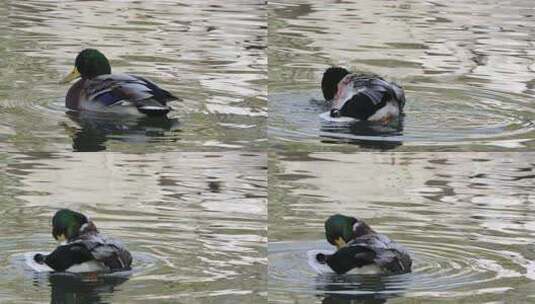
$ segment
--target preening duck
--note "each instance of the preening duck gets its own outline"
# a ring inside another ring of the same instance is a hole
[[[317,253],[316,258],[317,262],[321,264],[327,264],[335,273],[342,274],[353,270],[357,271],[366,268],[366,272],[369,272],[370,267],[376,267],[377,273],[394,274],[411,272],[412,261],[408,252],[404,247],[393,241],[385,235],[375,232],[371,227],[361,220],[351,217],[337,214],[328,218],[325,224],[325,231],[328,242],[336,247],[337,251],[332,254]]]
[[[373,74],[359,74],[351,73],[344,68],[338,67],[330,67],[323,74],[321,85],[324,98],[331,104],[331,117],[347,116],[361,120],[365,120],[387,124],[401,115],[405,104],[405,96],[402,87],[392,82],[389,82],[378,76]]]
[[[164,116],[172,109],[166,104],[170,101],[179,100],[174,95],[151,82],[139,76],[124,74],[111,74],[111,67],[108,60],[102,53],[95,49],[85,49],[78,54],[75,61],[75,66],[71,73],[63,79],[61,83],[67,83],[80,77],[82,78],[74,83],[68,91],[66,97],[66,107],[72,110],[83,110],[124,114],[144,114],[150,116]]]
[[[64,242],[51,253],[47,255],[37,254],[34,257],[34,261],[40,264],[45,264],[56,271],[63,272],[76,268],[85,271],[105,271],[110,272],[131,270],[132,256],[120,241],[101,235],[93,222],[88,220],[86,216],[80,213],[67,209],[62,209],[55,214],[52,220],[52,235],[57,241]]]

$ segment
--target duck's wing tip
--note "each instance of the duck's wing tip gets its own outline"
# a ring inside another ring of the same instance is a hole
[[[134,78],[141,82],[150,92],[154,97],[156,99],[162,102],[175,101],[182,101],[182,98],[179,97],[164,89],[160,87],[156,84],[145,78],[139,76],[131,75]]]
[[[177,97],[179,96],[173,95],[171,94],[172,99],[169,101],[177,101],[182,102],[185,100],[181,97]]]

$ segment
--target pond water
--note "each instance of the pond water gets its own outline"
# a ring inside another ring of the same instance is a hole
[[[97,150],[151,152],[183,150],[202,151],[237,149],[257,149],[266,145],[266,72],[267,58],[265,54],[266,34],[266,19],[265,2],[260,0],[226,1],[224,5],[217,1],[110,1],[106,3],[95,1],[0,1],[0,141],[0,150],[83,151]],[[115,73],[130,73],[146,77],[183,99],[183,102],[172,102],[173,111],[168,115],[168,120],[149,120],[126,117],[93,117],[85,115],[67,115],[63,100],[69,85],[61,85],[57,82],[72,69],[77,52],[89,47],[98,48],[108,57]]]
[[[270,303],[394,303],[525,303],[534,301],[535,275],[535,217],[533,188],[535,184],[534,166],[535,153],[371,153],[348,154],[342,153],[289,153],[270,154],[269,164],[268,284]],[[386,276],[358,275],[341,276],[317,274],[307,262],[306,252],[313,249],[333,249],[325,240],[323,222],[335,212],[360,217],[377,231],[386,234],[407,248],[413,259],[413,271],[407,274]]]
[[[535,146],[535,109],[533,101],[535,94],[535,50],[533,46],[533,33],[535,29],[535,9],[531,0],[508,1],[506,6],[502,1],[343,1],[300,1],[270,2],[268,23],[269,93],[269,121],[268,133],[273,148],[306,151],[323,149],[342,151],[394,149],[398,151],[489,151],[532,150]],[[331,65],[340,65],[355,71],[374,72],[403,86],[407,96],[406,115],[399,129],[378,132],[367,127],[335,128],[321,125],[318,115],[326,110],[319,85],[323,71]]]
[[[110,153],[50,153],[0,154],[0,251],[0,298],[3,303],[75,303],[121,303],[261,303],[267,301],[266,280],[266,195],[266,157],[261,154],[229,152],[173,153],[143,155]],[[79,210],[91,217],[102,233],[121,239],[134,256],[133,271],[127,275],[96,278],[52,276],[31,271],[24,262],[25,252],[51,251],[57,245],[51,235],[51,217],[60,208]]]

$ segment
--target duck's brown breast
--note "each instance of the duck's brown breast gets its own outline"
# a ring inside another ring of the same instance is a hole
[[[82,90],[84,86],[85,82],[85,80],[84,79],[80,79],[70,87],[68,91],[66,96],[65,103],[66,107],[70,109],[77,110],[79,109],[81,98],[82,100]]]

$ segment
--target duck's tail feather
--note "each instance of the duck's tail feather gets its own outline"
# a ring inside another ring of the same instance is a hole
[[[164,104],[157,100],[152,98],[149,98],[136,102],[136,106],[139,112],[149,116],[165,116],[170,110],[171,112],[171,107],[165,104]]]
[[[161,108],[157,109],[148,107],[141,107],[137,109],[144,114],[151,117],[161,117],[166,115],[170,110],[170,108],[164,108],[166,109]]]

